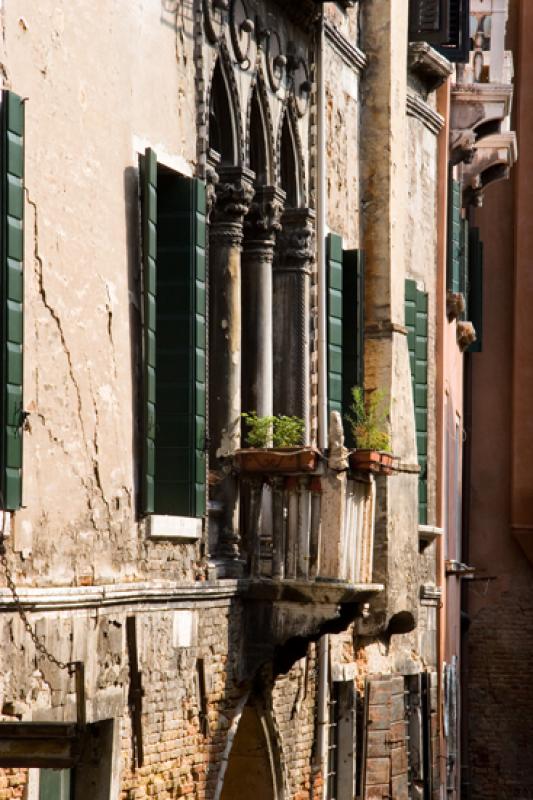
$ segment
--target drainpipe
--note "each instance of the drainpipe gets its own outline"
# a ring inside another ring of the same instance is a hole
[[[322,794],[323,800],[326,800],[327,786],[328,758],[328,705],[329,655],[329,635],[325,634],[319,639],[318,660],[318,714],[317,759],[323,779]]]
[[[327,205],[326,188],[326,162],[325,149],[326,145],[325,114],[326,99],[325,92],[324,55],[324,11],[322,11],[319,23],[317,42],[316,65],[317,99],[317,222],[316,226],[317,238],[318,340],[318,444],[321,449],[326,449],[328,440],[327,409],[327,326],[326,257],[325,246]]]

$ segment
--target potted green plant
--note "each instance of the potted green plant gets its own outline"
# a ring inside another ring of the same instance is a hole
[[[387,418],[386,395],[381,389],[365,393],[362,387],[352,387],[352,404],[346,418],[350,425],[357,450],[351,451],[349,458],[350,468],[354,470],[371,472],[389,475],[393,473],[393,464],[394,458],[390,451],[390,437],[386,429]]]
[[[303,445],[305,429],[304,421],[300,417],[282,415],[272,416],[259,416],[254,412],[241,414],[247,428],[245,436],[247,447],[237,451],[234,458],[234,465],[243,473],[276,473],[280,474],[310,472],[316,470],[318,454],[315,449]]]

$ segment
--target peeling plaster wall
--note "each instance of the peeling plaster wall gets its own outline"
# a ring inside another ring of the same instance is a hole
[[[134,515],[139,441],[139,339],[138,156],[149,143],[163,158],[170,153],[182,168],[191,172],[195,151],[195,84],[183,78],[185,68],[193,62],[192,20],[182,7],[169,16],[159,3],[90,4],[19,2],[4,9],[4,53],[9,87],[26,98],[26,227],[25,408],[31,413],[24,443],[24,509],[15,515],[15,541],[24,561],[24,580],[66,583],[137,579],[140,572],[164,570],[165,559],[175,560],[174,548],[147,544]],[[194,547],[184,546],[179,555],[182,579],[196,557]],[[180,576],[179,564],[174,564],[174,576]]]

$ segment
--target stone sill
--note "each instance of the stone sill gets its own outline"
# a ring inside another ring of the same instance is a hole
[[[201,539],[203,530],[203,519],[199,518],[170,516],[153,514],[148,516],[147,525],[147,530],[148,538],[153,539],[167,539],[182,542],[194,542]]]
[[[425,542],[430,543],[442,537],[445,529],[429,525],[418,525],[418,531],[419,539]]]

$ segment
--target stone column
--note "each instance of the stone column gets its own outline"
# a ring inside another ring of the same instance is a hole
[[[231,457],[240,446],[241,410],[241,256],[243,236],[243,222],[252,201],[254,173],[244,168],[222,167],[218,169],[219,181],[216,187],[216,204],[211,217],[209,244],[210,306],[210,345],[209,408],[210,468],[215,477],[210,498],[222,504],[220,537],[217,550],[219,555],[236,559],[239,555],[238,516],[238,496],[236,482],[231,473]]]
[[[250,411],[255,410],[259,416],[270,416],[273,412],[273,334],[272,323],[273,295],[272,268],[276,235],[280,228],[280,219],[285,193],[279,189],[264,186],[257,189],[250,211],[244,222],[244,238],[242,271],[243,307],[243,377],[242,394],[243,408]]]
[[[274,412],[303,418],[305,423],[305,441],[308,442],[310,433],[310,282],[313,254],[313,234],[314,212],[307,208],[285,210],[281,218],[282,230],[278,236],[278,252],[274,267],[274,301],[273,316],[274,366]]]

